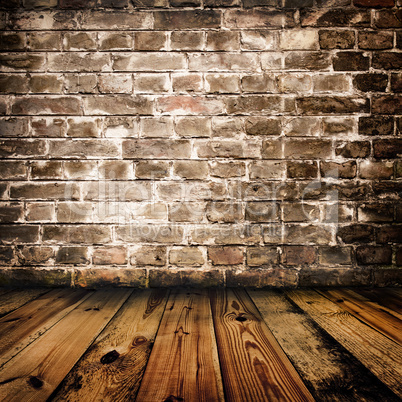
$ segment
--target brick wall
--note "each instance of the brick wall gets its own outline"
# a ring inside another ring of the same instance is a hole
[[[402,209],[400,201],[402,186],[401,138],[402,86],[402,8],[391,0],[0,0],[0,137],[0,285],[101,286],[109,283],[134,286],[188,285],[215,286],[393,285],[400,283],[402,262]]]

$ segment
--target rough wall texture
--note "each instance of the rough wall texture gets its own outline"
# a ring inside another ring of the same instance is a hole
[[[402,9],[392,0],[172,0],[0,0],[0,37],[0,180],[0,284],[31,284],[99,286],[109,283],[136,286],[187,285],[216,286],[392,285],[400,283],[402,260],[401,154],[402,74]]]

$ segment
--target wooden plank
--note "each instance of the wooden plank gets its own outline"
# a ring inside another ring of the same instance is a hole
[[[4,294],[0,295],[0,317],[1,317],[22,306],[25,304],[50,291],[52,289],[46,288],[32,288],[28,289],[21,289],[13,290]]]
[[[168,291],[160,289],[158,290],[147,290],[134,292],[86,353],[64,380],[52,401],[83,401],[88,400],[117,401],[134,400],[145,369],[167,300]]]
[[[165,401],[223,401],[224,397],[221,380],[209,300],[207,290],[192,291],[176,290],[170,295],[155,342],[137,397],[136,402]]]
[[[223,379],[225,388],[226,401],[263,401],[272,400],[295,401],[313,401],[314,399],[302,381],[291,363],[262,319],[257,309],[243,289],[211,290],[211,302]]]
[[[344,348],[329,335],[307,314],[288,300],[281,291],[273,290],[265,291],[257,290],[248,292],[259,311],[278,342],[287,355],[316,400],[321,401],[364,401],[377,402],[380,394],[382,400],[391,401],[400,401],[399,397],[394,394],[365,367]]]
[[[133,291],[129,289],[98,290],[44,334],[7,363],[3,367],[0,371],[0,400],[5,401],[41,401],[47,399],[110,320]]]
[[[402,398],[402,386],[400,381],[402,374],[402,347],[365,324],[340,307],[313,290],[300,290],[287,290],[286,295],[313,318],[318,324],[358,359],[375,375],[384,383],[396,394]]]
[[[5,316],[0,319],[0,367],[13,357],[24,349],[28,345],[41,335],[72,310],[87,297],[92,293],[84,290],[62,289],[55,289],[43,295]]]
[[[365,323],[389,338],[397,342],[402,346],[402,321],[387,312],[365,302],[358,297],[354,297],[352,292],[340,289],[330,289],[326,290],[316,290],[321,294]]]
[[[387,289],[382,288],[380,289],[364,289],[358,288],[360,289],[352,289],[357,293],[369,299],[374,302],[378,303],[378,304],[387,308],[389,312],[395,315],[395,311],[397,313],[396,316],[399,316],[402,311],[402,299],[396,294],[391,292]]]

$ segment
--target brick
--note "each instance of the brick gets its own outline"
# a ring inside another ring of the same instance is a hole
[[[70,52],[66,53],[52,53],[48,54],[48,70],[52,72],[95,72],[110,71],[111,69],[110,59],[109,55],[102,53],[87,53]]]
[[[335,71],[364,71],[369,69],[369,65],[370,61],[368,56],[366,56],[362,53],[356,52],[338,52],[333,59],[333,67]]]
[[[141,8],[156,7],[154,8],[163,7],[168,7],[169,5],[169,1],[167,0],[132,0],[132,2],[135,7]]]
[[[323,30],[319,30],[319,42],[321,49],[331,50],[336,49],[352,49],[355,44],[355,33],[352,31],[347,31]]]
[[[239,183],[238,186],[241,187],[237,190],[240,192],[238,198],[244,200],[260,200],[264,201],[269,200],[275,201],[276,200],[295,200],[298,194],[297,189],[295,183],[287,183],[275,181],[252,181],[247,183]]]
[[[402,68],[402,54],[395,52],[384,52],[380,53],[374,53],[372,60],[372,67],[377,69],[394,70],[398,70]]]
[[[98,177],[97,165],[95,161],[64,161],[63,163],[64,167],[64,171],[66,179],[86,180],[90,180]]]
[[[98,92],[97,89],[97,80],[96,75],[92,74],[65,74],[65,88],[67,93],[94,93]]]
[[[349,79],[343,75],[339,74],[335,74],[333,75],[318,75],[313,77],[313,92],[349,92]]]
[[[77,14],[72,11],[61,11],[38,10],[39,11],[23,12],[14,12],[9,15],[9,27],[16,30],[51,30],[55,29],[61,30],[78,29]]]
[[[319,247],[318,259],[319,263],[323,265],[330,265],[328,266],[337,265],[350,265],[352,262],[351,253],[352,255],[352,249],[349,247]]]
[[[278,39],[276,33],[268,30],[255,30],[251,31],[241,31],[241,46],[242,50],[276,50],[277,46]]]
[[[295,110],[295,106],[294,99],[290,98],[284,98],[277,96],[269,96],[247,95],[249,96],[233,97],[227,98],[226,102],[227,112],[231,114],[238,114],[256,112],[272,113],[274,114],[291,112]]]
[[[317,178],[318,174],[318,165],[316,161],[312,162],[287,162],[287,178],[308,179],[312,179]]]
[[[160,139],[153,140],[142,139],[138,140],[129,140],[123,141],[123,158],[130,158],[134,159],[139,158],[152,159],[156,158],[163,159],[172,159],[189,158],[191,153],[190,141],[186,140],[158,140]]]
[[[341,223],[351,222],[354,218],[354,208],[346,204],[336,203],[338,204],[328,204],[323,206],[322,212],[323,216],[322,217],[322,222],[329,223],[334,223],[337,225]],[[336,196],[332,198],[336,198]]]
[[[70,244],[68,243],[93,245],[100,244],[107,244],[111,242],[111,232],[110,227],[102,225],[82,225],[78,224],[73,226],[65,225],[60,226],[58,225],[47,225],[43,227],[43,233],[42,238],[44,242],[57,243],[63,243]]]
[[[101,7],[114,8],[127,8],[129,3],[129,1],[127,0],[100,0],[99,4]]]
[[[194,97],[182,95],[183,96],[168,96],[158,99],[157,109],[161,112],[182,115],[209,115],[220,114],[224,112],[224,103],[221,99],[213,97]]]
[[[342,163],[321,161],[320,164],[320,170],[321,176],[326,178],[330,177],[334,178],[349,179],[356,177],[357,169],[357,165],[355,161],[350,161]]]
[[[372,114],[385,114],[389,115],[394,114],[398,114],[402,113],[402,96],[394,95],[386,95],[382,96],[375,96],[372,100]]]
[[[353,0],[354,5],[358,7],[377,8],[389,7],[393,7],[395,4],[394,0]]]
[[[375,204],[363,204],[358,207],[358,218],[359,222],[392,222],[394,217],[393,205],[385,204],[373,203]]]
[[[205,0],[204,2],[204,6],[209,7],[228,7],[237,6],[241,5],[241,1],[239,0]]]
[[[298,70],[306,70],[313,71],[328,70],[331,64],[330,55],[325,53],[319,52],[315,52],[307,51],[305,52],[291,52],[286,55],[284,60],[285,64],[285,69]]]
[[[109,269],[107,268],[85,269],[85,267],[81,267],[74,272],[74,287],[98,289],[104,287],[108,288],[112,285],[115,287],[127,287],[142,288],[146,286],[147,282],[147,274],[145,269],[128,269],[118,268],[120,269],[113,268]]]
[[[135,174],[137,178],[144,179],[154,179],[152,180],[158,179],[165,178],[169,176],[169,163],[162,161],[141,161],[136,164]]]
[[[0,75],[0,93],[11,93],[9,94],[18,93],[24,93],[28,92],[28,78],[20,75]]]
[[[337,96],[327,97],[321,96],[323,97],[315,97],[297,98],[296,101],[297,107],[300,113],[308,115],[331,114],[365,113],[369,112],[369,103],[368,99],[362,98],[354,98]]]
[[[126,30],[147,29],[152,28],[152,13],[135,10],[136,11],[127,11],[129,10],[119,11],[115,10],[111,11],[103,11],[89,10],[82,13],[81,26],[82,30]]]
[[[274,202],[247,202],[245,210],[245,219],[249,221],[256,222],[273,222],[279,220],[279,210],[278,205]]]
[[[158,117],[157,119],[153,118],[142,118],[140,122],[141,137],[169,137],[173,136],[174,132],[173,125],[173,120],[168,117]]]
[[[356,250],[356,254],[357,262],[362,265],[381,264],[391,264],[392,258],[392,251],[391,247],[383,246],[359,246]]]
[[[11,246],[0,246],[0,265],[9,266],[9,265],[13,265],[14,254],[13,249]]]
[[[240,84],[238,75],[216,74],[205,74],[205,86],[206,92],[211,93],[238,93],[240,90]]]
[[[375,135],[373,136],[382,135],[392,135],[394,130],[393,118],[385,116],[378,116],[374,117],[359,117],[359,134],[364,135]]]
[[[245,121],[245,130],[248,135],[276,135],[274,136],[280,135],[281,131],[281,124],[278,119],[263,117],[256,117],[247,117]]]
[[[26,220],[29,221],[34,221],[49,222],[54,220],[55,212],[55,208],[54,204],[46,203],[38,202],[40,203],[36,203],[26,203],[27,207]]]
[[[0,240],[3,244],[10,243],[34,243],[38,242],[39,238],[39,225],[2,225],[2,229],[0,232]]]
[[[285,135],[289,137],[310,136],[317,136],[321,133],[322,129],[320,119],[312,117],[293,117],[284,121],[283,131]]]
[[[36,93],[61,93],[63,88],[63,77],[58,75],[32,75],[29,81],[29,87],[31,92]]]
[[[119,149],[115,142],[104,140],[69,140],[68,142],[56,141],[49,142],[49,156],[53,158],[66,158],[83,157],[89,155],[92,157],[115,157],[119,155]]]
[[[150,199],[151,195],[151,183],[146,181],[142,182],[138,181],[117,181],[110,183],[95,182],[87,182],[83,188],[83,199],[91,201],[99,200],[108,201],[117,201],[121,202],[126,201],[145,201]]]
[[[98,32],[99,48],[100,51],[121,50],[128,50],[132,49],[133,45],[133,37],[129,34],[122,32]]]
[[[368,243],[374,240],[374,229],[372,226],[361,224],[353,224],[341,227],[338,229],[337,236],[341,241],[347,244],[356,243]]]
[[[284,246],[284,253],[282,258],[285,265],[291,266],[310,265],[315,263],[317,258],[317,252],[315,248],[310,246]]]
[[[285,243],[296,244],[307,244],[311,243],[317,245],[327,245],[332,242],[332,236],[331,229],[323,225],[313,225],[303,226],[295,224],[296,225],[286,225],[284,229],[285,229],[284,238]]]
[[[189,92],[198,92],[202,91],[203,86],[203,82],[202,75],[197,73],[185,73],[181,74],[171,74],[172,80],[172,88],[174,92],[184,93]]]
[[[157,191],[161,200],[172,202],[172,200],[195,201],[202,201],[214,199],[221,200],[227,197],[227,190],[223,183],[211,182],[185,182],[175,182],[167,183],[169,182],[160,183],[157,187]]]
[[[57,210],[57,222],[62,223],[89,223],[93,222],[93,212],[92,214],[93,207],[91,203],[81,202],[59,202]]]
[[[95,118],[77,117],[67,119],[67,136],[76,138],[100,137],[101,121],[100,119]]]
[[[202,50],[204,41],[203,32],[194,32],[176,31],[172,31],[170,38],[170,45],[172,50]]]
[[[366,74],[359,74],[354,77],[353,81],[353,85],[359,90],[365,92],[369,92],[373,91],[380,92],[385,92],[386,88],[388,84],[388,75],[384,74],[368,73]]]
[[[178,203],[174,203],[169,206],[169,221],[174,222],[191,222],[195,223],[203,221],[205,213],[205,204],[201,203],[191,202],[182,202]]]
[[[174,265],[181,266],[199,266],[204,264],[204,257],[202,251],[197,247],[183,247],[177,248],[171,250],[169,254],[169,263]]]
[[[285,157],[292,159],[316,159],[327,158],[332,155],[332,145],[331,141],[319,139],[299,140],[291,140],[285,142],[285,149],[284,151]]]
[[[86,114],[95,115],[117,115],[121,114],[130,115],[144,115],[151,114],[153,109],[153,103],[149,98],[142,96],[93,96],[84,98],[84,106]]]
[[[318,222],[320,218],[320,213],[319,206],[315,205],[311,205],[303,202],[297,203],[291,202],[293,203],[282,203],[282,218],[284,222]]]
[[[136,74],[134,84],[135,91],[138,93],[159,93],[168,92],[169,88],[169,76],[166,74],[162,74],[158,73],[156,74]]]
[[[337,143],[335,149],[335,156],[341,156],[345,158],[364,158],[370,155],[370,142],[366,141],[352,141],[354,142],[341,143]]]
[[[312,88],[312,77],[308,75],[304,74],[299,74],[284,74],[277,77],[278,84],[278,88],[281,93],[304,92],[309,92]]]
[[[127,262],[127,251],[125,247],[104,247],[100,248],[95,248],[93,251],[92,258],[93,264],[98,265],[125,265]]]
[[[241,270],[235,271],[229,269],[226,273],[226,286],[231,287],[240,287],[263,288],[295,288],[298,283],[298,275],[297,271],[293,269],[271,268],[265,268],[261,269],[254,268],[245,271]]]
[[[215,71],[249,71],[258,68],[258,58],[256,54],[252,54],[220,53],[212,53],[195,53],[189,60],[189,69],[193,71],[208,71],[206,72]]]
[[[374,286],[383,287],[391,287],[400,286],[401,282],[401,276],[402,270],[398,268],[394,269],[385,269],[381,267],[377,270],[373,270],[373,277],[372,282]]]
[[[400,73],[396,73],[398,74],[392,74],[391,77],[391,91],[394,92],[401,93],[402,91],[402,74]]]
[[[217,141],[199,142],[195,147],[196,151],[199,158],[258,158],[260,155],[260,149],[259,144],[254,142],[248,141],[240,141],[221,140]]]
[[[383,31],[384,32],[378,31],[371,32],[358,32],[358,46],[362,49],[376,50],[393,49],[393,32]]]
[[[264,140],[262,144],[261,156],[265,159],[282,159],[283,157],[283,144],[281,140]]]
[[[393,176],[394,166],[392,162],[375,162],[366,160],[359,163],[360,177],[366,179],[374,180],[381,179],[391,179]]]
[[[220,28],[221,22],[221,12],[213,10],[187,10],[183,11],[154,11],[154,28],[158,30],[163,29],[175,30],[205,28]]]
[[[0,119],[0,136],[4,138],[5,137],[24,137],[28,135],[28,120],[25,118],[12,118],[8,117],[6,118]]]
[[[276,7],[281,6],[281,2],[280,2],[277,0],[243,0],[243,4],[244,8],[263,7],[269,6]]]
[[[276,83],[273,77],[271,77],[265,74],[254,74],[252,75],[246,75],[241,78],[241,85],[243,92],[258,93],[277,92]]]
[[[390,225],[382,224],[381,226],[377,228],[376,233],[376,242],[381,244],[382,243],[401,243],[402,236],[402,226],[400,225]]]
[[[80,100],[76,98],[64,96],[53,97],[39,96],[35,97],[32,96],[28,97],[16,97],[12,107],[13,114],[18,115],[40,115],[47,114],[69,115],[80,114],[81,107]]]
[[[311,268],[307,267],[302,269],[299,275],[299,286],[363,286],[367,286],[371,285],[371,271],[366,269],[350,268],[315,268],[317,267]]]
[[[402,49],[402,33],[401,31],[397,31],[396,34],[396,48],[398,49]]]
[[[41,140],[30,140],[17,139],[13,140],[0,140],[0,157],[4,158],[11,157],[31,157],[35,154],[35,157],[44,156],[46,153],[46,145],[45,141]]]
[[[394,9],[392,10],[380,10],[375,12],[374,21],[375,26],[379,28],[383,28],[387,29],[392,28],[402,28],[402,22],[401,18],[402,14],[402,9]]]
[[[211,51],[236,51],[240,49],[240,32],[224,31],[208,31],[207,34],[206,50]]]
[[[103,129],[105,137],[115,138],[130,137],[137,137],[139,129],[138,128],[138,124],[137,117],[131,117],[133,116],[126,117],[120,116],[122,117],[109,117],[105,118],[103,123],[104,129]],[[87,119],[93,119],[92,117]]]
[[[49,199],[47,200],[56,199],[68,199],[77,200],[79,196],[79,190],[78,186],[74,183],[62,183],[57,182],[53,183],[26,183],[12,185],[10,189],[10,198],[15,199]]]
[[[221,116],[216,116],[212,118],[212,134],[214,137],[234,138],[238,137],[242,135],[244,131],[243,124],[243,119],[234,119],[226,116],[220,117]]]
[[[28,173],[28,168],[25,161],[0,161],[0,179],[15,180],[26,180]]]
[[[258,225],[242,225],[238,226],[234,225],[224,225],[220,224],[218,225],[199,226],[191,230],[190,235],[193,243],[200,244],[236,245],[255,244],[260,244],[262,239],[261,232],[261,227]]]
[[[37,161],[30,164],[31,168],[31,178],[35,180],[36,179],[42,180],[45,179],[62,179],[62,163],[59,161]]]
[[[329,9],[324,8],[319,10],[311,9],[302,9],[300,14],[301,26],[303,27],[307,26],[316,27],[347,27],[351,26],[362,27],[369,26],[371,18],[369,12],[365,10],[347,9],[343,9],[341,14],[337,8]]]
[[[31,32],[27,34],[27,40],[30,50],[34,51],[41,50],[62,50],[62,44],[61,37],[60,33],[56,32]]]
[[[350,135],[354,133],[355,119],[348,117],[347,118],[343,117],[326,117],[322,119],[324,135],[337,135],[341,134]]]
[[[151,225],[129,225],[128,226],[120,225],[116,228],[116,238],[118,241],[139,243],[137,242],[151,243],[182,244],[184,234],[183,227],[176,224],[171,226],[167,225]]]
[[[87,264],[89,263],[88,250],[86,247],[62,247],[57,251],[56,258],[56,263],[61,264],[65,264],[78,265]]]
[[[59,4],[60,8],[71,8],[75,9],[84,8],[94,8],[96,1],[94,0],[67,0],[59,0]]]
[[[166,247],[162,246],[140,246],[135,252],[130,259],[135,260],[136,266],[148,266],[146,265],[155,266],[162,266],[166,265],[167,260],[166,251]]]
[[[132,163],[128,161],[102,161],[99,165],[99,175],[101,179],[120,180],[128,180],[132,179],[133,174],[132,173]]]
[[[248,247],[247,250],[246,257],[247,265],[249,266],[256,267],[266,265],[276,265],[278,262],[278,253],[276,247]]]
[[[263,70],[271,71],[274,70],[282,70],[283,58],[283,54],[278,52],[264,52],[260,54],[261,60],[261,66]]]
[[[170,3],[171,7],[197,7],[201,6],[201,0],[170,0]]]
[[[313,5],[313,0],[285,0],[285,8],[299,8],[312,7]]]
[[[132,93],[133,89],[132,76],[129,74],[101,74],[98,79],[98,87],[100,93]]]
[[[394,158],[398,158],[402,152],[402,139],[385,139],[383,140],[376,140],[373,142],[374,156],[376,158],[387,158],[385,159]]]
[[[235,265],[242,264],[244,259],[243,252],[242,248],[236,247],[227,246],[225,247],[208,247],[208,257],[211,261],[213,265]]]
[[[22,204],[14,203],[6,205],[2,203],[0,205],[0,223],[17,223],[17,222],[22,220],[23,214],[23,206]]]
[[[280,32],[279,44],[279,48],[283,50],[319,50],[319,37],[317,31],[313,30],[303,29],[305,30],[289,30]]]
[[[21,33],[0,32],[0,50],[3,51],[13,51],[24,50],[26,46],[26,38],[25,34]]]
[[[195,161],[175,161],[173,165],[173,174],[181,177],[187,179],[200,179],[198,180],[206,179],[208,175],[208,165],[207,161]]]
[[[249,171],[250,179],[269,179],[278,180],[283,179],[285,172],[285,165],[283,162],[271,161],[255,161],[250,163],[249,167]]]
[[[167,38],[165,32],[150,31],[150,32],[145,31],[143,32],[136,32],[134,35],[134,49],[144,51],[153,51],[162,50],[166,49]]]
[[[207,205],[206,214],[208,221],[216,223],[234,223],[239,221],[243,218],[242,205],[238,203],[230,202],[209,202]]]
[[[290,13],[275,10],[265,9],[252,9],[250,10],[227,10],[224,14],[224,26],[228,28],[249,28],[253,29],[262,28],[272,28],[274,27],[279,28],[286,24],[287,25],[293,26],[294,22],[293,17]]]
[[[63,42],[64,50],[70,51],[74,50],[77,51],[81,50],[85,51],[92,50],[96,50],[97,46],[96,41],[96,33],[88,32],[76,32],[72,33],[65,33],[64,35]]]
[[[8,53],[0,55],[0,70],[9,72],[18,71],[43,71],[45,60],[44,55],[40,54],[35,54],[31,53],[27,54],[21,53]]]
[[[220,162],[214,161],[210,163],[210,172],[211,176],[225,178],[230,178],[241,177],[245,175],[245,166],[244,162]]]

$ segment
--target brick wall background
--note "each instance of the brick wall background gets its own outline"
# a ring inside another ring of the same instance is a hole
[[[226,286],[393,285],[400,283],[402,262],[402,207],[400,201],[402,177],[401,113],[402,109],[402,10],[394,0],[0,0],[0,158],[0,285],[100,286],[108,284],[139,286],[183,285]]]

